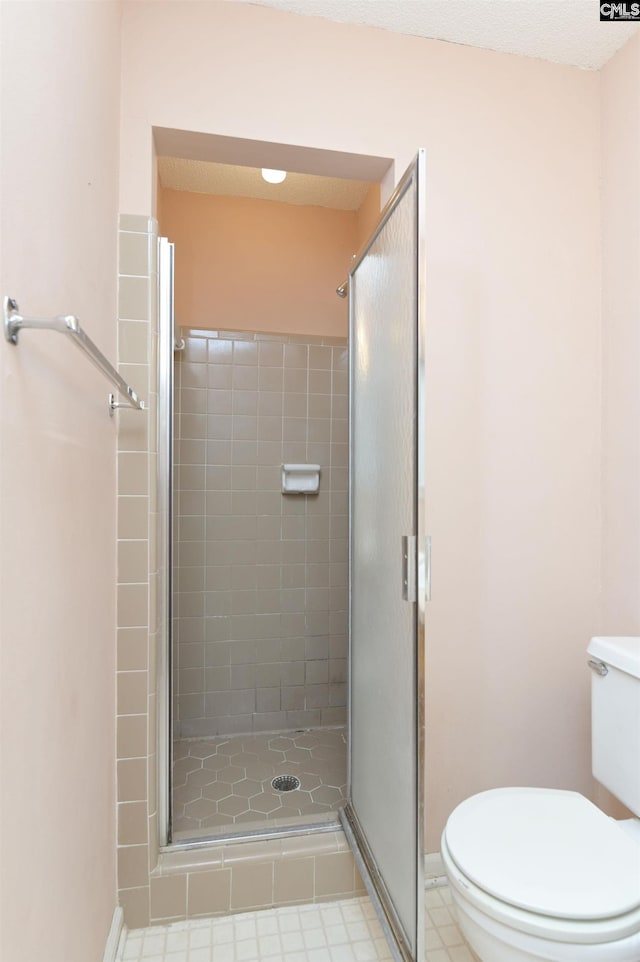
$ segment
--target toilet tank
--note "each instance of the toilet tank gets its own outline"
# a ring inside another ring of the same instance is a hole
[[[592,639],[588,648],[589,664],[592,669],[591,695],[592,713],[592,769],[594,777],[631,810],[636,816],[640,816],[640,637],[597,637]]]

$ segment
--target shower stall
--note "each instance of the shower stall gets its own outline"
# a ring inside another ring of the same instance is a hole
[[[173,565],[173,839],[334,820],[346,788],[346,708],[348,584],[348,355],[346,339],[182,329],[174,370]],[[320,464],[318,493],[282,493],[282,464]]]
[[[420,962],[423,956],[424,613],[429,591],[429,542],[425,526],[425,448],[424,157],[422,150],[389,199],[371,236],[353,260],[348,276],[349,338],[262,333],[249,320],[243,330],[173,328],[173,245],[160,240],[158,504],[164,597],[159,609],[166,655],[158,666],[164,700],[159,706],[162,843],[183,847],[344,829],[397,961]],[[318,490],[291,492],[285,482],[286,467],[319,473]]]

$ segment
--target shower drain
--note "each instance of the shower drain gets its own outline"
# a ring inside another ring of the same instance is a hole
[[[273,789],[279,792],[289,792],[300,788],[300,781],[297,777],[290,775],[282,775],[274,778],[271,783]]]

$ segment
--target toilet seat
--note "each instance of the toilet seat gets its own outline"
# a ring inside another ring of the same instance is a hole
[[[509,788],[482,793],[464,801],[451,815],[443,835],[442,852],[448,874],[461,893],[481,911],[520,931],[559,941],[581,944],[613,941],[640,932],[640,848],[609,818],[578,793],[543,789]]]

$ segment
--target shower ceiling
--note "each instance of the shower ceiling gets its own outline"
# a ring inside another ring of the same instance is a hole
[[[157,159],[160,183],[163,188],[209,194],[248,197],[282,202],[288,204],[318,206],[342,210],[355,210],[359,209],[372,183],[364,181],[289,172],[284,182],[276,185],[265,183],[258,168],[162,156]]]

